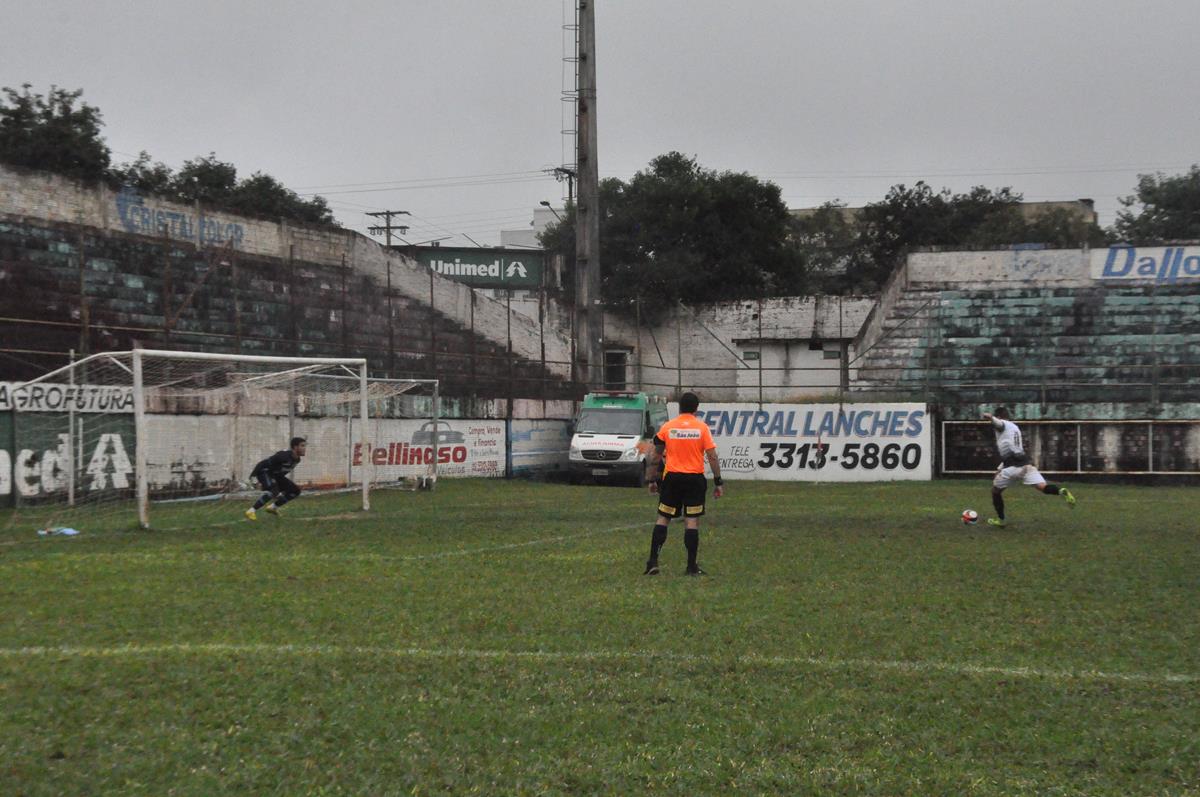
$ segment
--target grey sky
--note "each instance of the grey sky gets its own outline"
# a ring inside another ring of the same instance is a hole
[[[597,29],[601,174],[626,178],[656,155],[677,148],[709,167],[747,171],[780,184],[789,205],[803,208],[835,197],[856,205],[880,198],[890,185],[926,177],[935,187],[1012,186],[1031,199],[1095,198],[1103,224],[1112,222],[1117,197],[1131,192],[1138,171],[1181,171],[1200,159],[1200,54],[1189,38],[1200,26],[1200,2],[958,0],[943,2],[803,2],[799,0],[598,0]],[[300,191],[325,193],[344,225],[363,230],[365,209],[393,208],[414,212],[413,242],[464,232],[482,243],[498,242],[498,229],[526,225],[540,199],[559,200],[563,187],[537,172],[562,161],[563,20],[570,0],[445,0],[422,2],[208,1],[147,3],[45,0],[6,7],[0,84],[77,87],[105,113],[107,140],[122,161],[143,149],[172,166],[211,150],[246,173],[264,170]],[[443,184],[414,189],[424,177]]]

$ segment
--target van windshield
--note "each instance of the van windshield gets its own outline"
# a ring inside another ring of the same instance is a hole
[[[643,432],[643,412],[639,410],[589,408],[582,410],[576,429],[578,433],[608,434],[640,436]]]

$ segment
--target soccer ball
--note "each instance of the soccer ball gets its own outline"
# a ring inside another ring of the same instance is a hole
[[[962,512],[961,518],[963,523],[967,525],[975,525],[978,521],[978,514],[975,510],[967,509]]]

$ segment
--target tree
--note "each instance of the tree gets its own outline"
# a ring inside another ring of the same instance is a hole
[[[214,153],[185,162],[177,173],[161,162],[153,162],[145,150],[132,162],[110,167],[111,154],[100,134],[103,123],[99,109],[80,101],[82,90],[68,91],[53,86],[46,96],[30,92],[31,84],[23,84],[21,92],[4,87],[5,101],[0,99],[0,161],[18,166],[49,171],[85,181],[104,181],[113,186],[129,186],[139,191],[182,202],[201,201],[216,208],[270,218],[281,217],[322,224],[336,223],[325,199],[319,196],[305,200],[269,175],[257,173],[239,183],[235,165],[220,161]]]
[[[673,152],[657,157],[627,183],[610,178],[601,182],[600,223],[602,290],[606,301],[617,311],[633,314],[635,302],[641,304],[642,314],[650,318],[680,301],[693,303],[800,291],[805,281],[800,259],[790,241],[790,219],[778,187],[743,173],[718,172],[701,168],[694,158]],[[544,247],[561,252],[570,275],[574,264],[574,214],[571,208],[563,221],[548,228],[540,238]]]
[[[69,91],[53,86],[46,96],[30,92],[31,84],[25,83],[20,93],[6,86],[3,90],[7,101],[0,103],[0,160],[13,165],[49,171],[80,180],[95,181],[105,178],[110,161],[110,152],[100,133],[103,123],[100,110],[80,101],[81,91]]]
[[[860,243],[860,231],[856,220],[857,210],[848,208],[841,202],[828,202],[815,209],[795,215],[793,219],[793,241],[809,275],[811,289],[820,293],[840,293],[847,282],[846,275],[862,272],[864,251]]]
[[[222,207],[229,206],[237,186],[237,169],[233,164],[220,161],[213,152],[208,155],[185,161],[183,166],[175,175],[170,184],[171,193],[175,199],[185,202],[198,201]]]
[[[894,185],[882,201],[867,205],[850,218],[834,219],[829,216],[813,216],[805,233],[808,240],[820,241],[822,235],[836,238],[844,252],[841,261],[846,266],[835,275],[826,279],[827,289],[836,292],[876,292],[909,251],[924,247],[953,247],[969,249],[998,248],[1031,243],[1059,247],[1073,247],[1104,242],[1104,233],[1098,226],[1062,209],[1050,209],[1028,219],[1021,206],[1022,196],[1007,187],[993,190],[980,186],[960,195],[946,189],[935,191],[923,181],[912,186]],[[818,227],[822,222],[852,227],[852,235],[838,225],[825,232]],[[809,246],[805,256],[820,258]]]
[[[334,223],[332,213],[323,197],[316,196],[309,200],[305,200],[271,176],[257,172],[250,177],[238,183],[226,203],[228,209],[253,215],[263,215],[288,218],[311,223]]]
[[[1187,173],[1168,177],[1160,173],[1139,175],[1136,193],[1120,200],[1125,209],[1118,212],[1112,232],[1118,239],[1134,243],[1151,243],[1180,240],[1200,240],[1200,165],[1193,165]]]
[[[145,151],[141,151],[136,160],[109,169],[109,180],[118,186],[129,186],[144,194],[173,195],[172,182],[175,174],[168,166],[160,162],[151,163],[151,156]]]
[[[163,163],[151,163],[149,154],[142,152],[136,160],[110,170],[110,177],[115,183],[184,203],[199,201],[214,207],[241,214],[269,218],[286,218],[309,223],[334,224],[335,220],[324,198],[318,196],[305,200],[269,175],[257,171],[251,177],[238,181],[236,166],[222,161],[214,153],[187,161],[177,174]]]

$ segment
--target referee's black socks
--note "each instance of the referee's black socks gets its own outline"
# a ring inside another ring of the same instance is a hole
[[[687,550],[688,568],[694,568],[697,566],[697,558],[699,543],[699,533],[698,529],[686,529],[684,535],[684,543]]]
[[[660,550],[665,543],[668,533],[668,526],[664,524],[656,524],[653,529],[651,546],[649,560],[650,563],[657,563]]]

